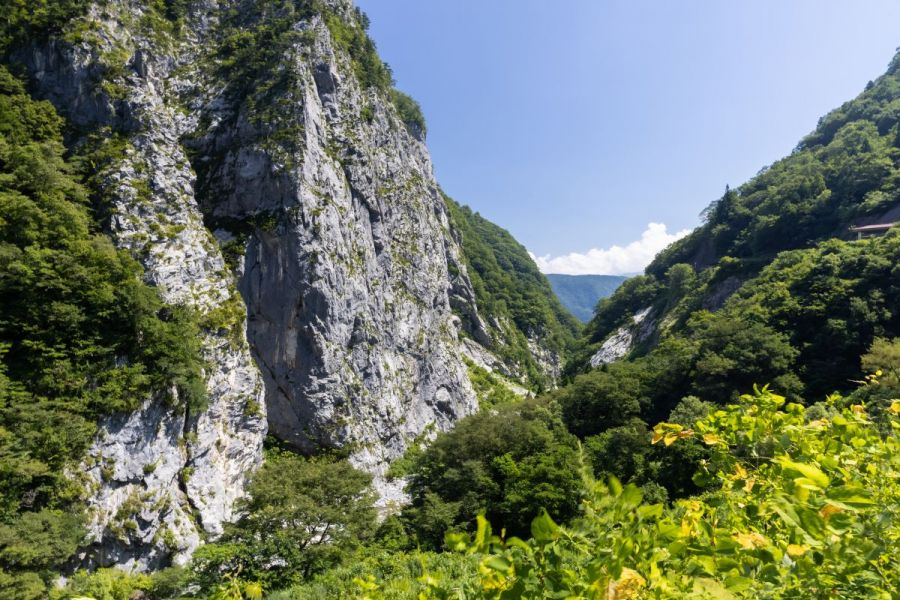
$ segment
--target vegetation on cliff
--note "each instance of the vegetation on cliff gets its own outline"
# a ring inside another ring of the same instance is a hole
[[[519,366],[526,376],[526,380],[540,389],[548,387],[551,382],[529,347],[529,340],[540,340],[541,346],[555,353],[562,359],[567,356],[580,328],[579,323],[561,304],[552,291],[546,278],[538,269],[525,248],[507,232],[470,209],[444,195],[453,228],[459,235],[464,259],[475,294],[479,312],[487,321],[496,345],[494,349],[502,358]]]
[[[149,400],[199,408],[206,398],[194,318],[185,308],[164,305],[157,291],[143,282],[141,265],[102,234],[92,215],[90,197],[75,168],[63,158],[62,121],[49,103],[33,101],[19,81],[0,65],[0,473],[0,597],[21,598],[42,597],[46,585],[82,542],[82,491],[75,476],[67,472],[83,454],[94,435],[100,416],[134,409]]]
[[[710,205],[701,228],[663,251],[642,276],[631,278],[599,306],[578,346],[579,323],[563,308],[523,247],[505,231],[447,197],[446,206],[494,351],[542,395],[521,401],[484,371],[471,366],[479,392],[489,399],[481,411],[409,452],[391,474],[406,477],[410,503],[377,522],[370,477],[336,456],[302,457],[283,449],[270,449],[222,535],[200,547],[189,564],[143,575],[108,569],[80,571],[76,552],[85,542],[85,496],[78,469],[104,415],[133,411],[146,402],[167,402],[176,411],[197,411],[205,400],[198,319],[187,308],[168,305],[143,280],[141,265],[103,234],[104,204],[93,192],[98,162],[116,159],[117,137],[68,157],[62,143],[64,124],[49,104],[32,99],[21,82],[0,66],[0,598],[100,599],[357,597],[362,598],[891,598],[900,587],[900,400],[900,232],[869,240],[844,240],[849,223],[894,218],[900,205],[900,57],[885,74],[856,99],[826,116],[793,153]],[[293,27],[300,17],[319,16],[366,93],[384,95],[413,134],[426,133],[421,108],[394,88],[390,68],[379,58],[360,10],[340,15],[316,0],[244,1],[225,14],[214,65],[280,145],[297,143],[296,131],[282,130],[268,94],[288,76],[278,67],[286,49],[307,34]],[[86,9],[87,2],[14,1],[0,29],[0,56],[23,40],[52,34]],[[586,360],[609,335],[647,307],[656,327],[625,359],[591,370]],[[148,2],[149,12],[175,26],[188,8],[183,0]],[[564,387],[553,389],[546,362],[574,352]],[[372,119],[371,106],[353,118]]]

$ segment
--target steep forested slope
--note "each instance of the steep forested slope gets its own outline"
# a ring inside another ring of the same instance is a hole
[[[33,101],[19,81],[0,65],[0,473],[0,585],[7,597],[37,597],[44,594],[44,579],[51,569],[62,567],[84,540],[84,482],[66,473],[90,445],[101,416],[135,409],[151,395],[170,405],[202,409],[206,400],[195,318],[187,308],[165,305],[156,290],[142,282],[143,268],[125,251],[117,250],[108,236],[101,234],[90,210],[89,194],[75,166],[63,159],[62,121],[49,103]]]
[[[900,220],[900,66],[900,54],[891,63],[886,74],[870,84],[861,95],[823,118],[814,132],[804,139],[792,154],[765,169],[744,185],[728,191],[704,212],[705,224],[660,253],[642,276],[631,280],[601,305],[586,330],[586,346],[573,368],[584,368],[588,357],[621,326],[628,326],[633,314],[648,308],[653,329],[637,337],[632,347],[640,355],[668,336],[686,335],[693,314],[699,310],[717,311],[737,289],[763,284],[752,281],[767,264],[779,270],[783,262],[773,262],[780,251],[808,249],[807,261],[821,261],[816,245],[831,238],[854,239],[849,226]],[[884,279],[863,290],[839,289],[833,292],[854,306],[855,313],[868,312],[873,323],[891,321],[883,312],[892,310],[878,297],[891,282]],[[758,317],[791,338],[792,347],[804,353],[799,368],[809,366],[806,356],[822,343],[787,323],[774,323]],[[869,343],[880,328],[848,326],[848,335],[855,340],[855,351]],[[840,367],[831,380],[815,385],[814,394],[830,387],[846,387],[847,368]],[[822,278],[806,282],[809,287],[793,290],[802,301],[812,295],[817,287],[832,284],[823,272]],[[842,328],[833,322],[847,320],[838,314],[828,314],[821,326]],[[855,250],[832,246],[833,260]],[[770,268],[768,280],[777,280]]]
[[[646,271],[659,278],[675,263],[688,263],[698,270],[714,264],[725,256],[747,261],[747,267],[766,261],[782,250],[807,247],[823,239],[846,236],[848,225],[891,220],[900,199],[900,175],[896,166],[900,154],[897,125],[900,120],[900,58],[898,54],[884,75],[869,84],[863,93],[821,119],[815,131],[802,140],[792,154],[764,169],[755,177],[735,190],[730,190],[705,210],[705,224],[661,253]]]
[[[545,388],[553,383],[552,373],[558,373],[569,352],[580,327],[576,320],[562,305],[553,292],[546,278],[538,269],[525,248],[506,231],[465,206],[461,206],[445,195],[452,226],[459,236],[463,257],[468,268],[478,307],[491,337],[491,347],[507,361],[517,365],[523,370],[529,383]]]
[[[893,222],[900,209],[900,112],[900,55],[885,74],[856,99],[822,119],[815,132],[802,141],[796,151],[711,205],[703,225],[659,254],[644,275],[628,279],[611,297],[601,301],[576,357],[569,365],[570,383],[553,395],[570,430],[583,439],[597,473],[612,473],[647,486],[662,485],[671,497],[696,492],[695,470],[705,456],[702,446],[684,443],[676,453],[660,453],[647,442],[651,425],[668,418],[688,426],[718,404],[731,402],[763,383],[794,401],[814,404],[834,392],[851,393],[863,376],[860,358],[878,339],[900,337],[900,253],[900,231],[891,230],[884,236],[859,240],[847,230],[851,224]]]

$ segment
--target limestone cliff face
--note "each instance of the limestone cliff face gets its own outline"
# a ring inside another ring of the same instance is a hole
[[[401,499],[382,477],[389,461],[402,455],[408,441],[429,427],[444,430],[477,407],[459,351],[457,321],[451,311],[449,266],[458,253],[424,142],[399,119],[396,110],[382,92],[361,88],[348,55],[337,50],[321,14],[315,14],[294,24],[300,41],[287,47],[277,77],[288,83],[265,97],[268,105],[286,107],[276,116],[280,130],[297,132],[290,143],[273,149],[264,143],[272,121],[257,119],[254,87],[240,94],[206,81],[190,105],[209,126],[191,139],[195,163],[201,165],[200,200],[211,227],[225,243],[240,243],[239,288],[248,309],[248,337],[265,379],[270,428],[275,435],[306,451],[323,446],[351,448],[351,461],[376,475],[375,483],[384,502]],[[330,8],[351,23],[350,6],[338,2]]]
[[[142,260],[148,280],[161,289],[166,301],[194,306],[206,325],[204,345],[209,406],[197,415],[174,409],[151,397],[136,413],[107,418],[81,469],[90,493],[91,543],[82,553],[82,564],[148,568],[186,560],[202,540],[219,533],[243,491],[247,476],[260,464],[266,430],[306,452],[329,446],[347,449],[352,463],[372,473],[384,506],[403,499],[399,484],[388,482],[384,472],[416,436],[448,428],[478,407],[462,357],[465,346],[486,333],[419,127],[401,119],[386,90],[362,85],[350,55],[336,39],[327,19],[360,27],[350,0],[294,4],[302,8],[286,14],[255,0],[195,0],[177,27],[159,29],[160,17],[137,0],[96,3],[60,35],[17,50],[13,59],[25,67],[37,96],[51,100],[73,125],[73,148],[104,138],[120,150],[115,162],[94,175],[110,216],[108,227],[116,242]],[[229,35],[286,24],[288,42],[247,78],[226,69],[222,45],[248,43]]]
[[[236,288],[213,236],[206,228],[194,196],[194,176],[179,138],[192,128],[191,120],[176,109],[173,90],[166,78],[175,64],[170,53],[161,52],[150,39],[122,25],[123,19],[141,18],[138,7],[112,4],[92,7],[84,19],[93,32],[89,39],[74,44],[58,40],[21,49],[14,58],[26,66],[38,95],[51,100],[77,130],[75,145],[93,136],[114,132],[119,155],[110,167],[96,174],[99,190],[108,203],[110,232],[118,244],[142,259],[148,280],[160,289],[166,302],[191,304],[199,313],[212,316],[235,304]],[[112,416],[100,424],[100,432],[81,469],[89,493],[90,543],[81,556],[85,565],[117,564],[140,569],[185,560],[206,534],[217,534],[231,514],[235,499],[241,495],[246,475],[259,464],[266,428],[263,380],[253,361],[242,328],[244,318],[238,301],[233,333],[209,328],[202,338],[209,403],[200,415],[172,409],[156,398],[148,398],[143,407],[132,414]],[[112,56],[128,61],[117,78],[109,79]]]

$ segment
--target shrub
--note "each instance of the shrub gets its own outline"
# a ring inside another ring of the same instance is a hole
[[[196,579],[206,590],[224,582],[228,576],[262,584],[265,589],[276,589],[299,583],[335,564],[374,532],[375,515],[370,487],[371,476],[355,469],[346,462],[322,458],[304,458],[285,451],[271,451],[265,463],[252,477],[247,489],[249,497],[238,504],[237,509],[242,518],[228,527],[220,541],[200,547],[195,555],[193,566]]]
[[[445,530],[464,528],[472,514],[483,511],[509,531],[518,534],[527,530],[529,521],[544,507],[565,519],[576,514],[583,491],[579,479],[580,457],[575,438],[568,433],[551,406],[536,400],[524,401],[499,407],[462,419],[453,430],[439,435],[432,444],[416,457],[410,470],[408,490],[412,497],[412,505],[404,511],[404,517],[425,547],[440,547]]]

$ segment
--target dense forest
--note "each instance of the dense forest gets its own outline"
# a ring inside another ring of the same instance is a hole
[[[203,405],[205,392],[200,375],[196,317],[181,307],[165,306],[155,289],[142,282],[140,264],[125,252],[117,249],[96,227],[89,188],[81,184],[80,171],[87,161],[102,161],[102,149],[67,160],[63,159],[62,122],[49,103],[32,101],[19,81],[0,65],[0,362],[0,463],[2,467],[2,523],[0,527],[0,593],[10,598],[39,597],[44,589],[42,577],[61,567],[75,552],[83,534],[79,503],[84,492],[65,469],[82,455],[94,434],[99,416],[133,409],[150,394],[165,402],[198,408]]]
[[[91,490],[77,472],[104,416],[133,412],[146,401],[196,414],[207,402],[200,334],[217,326],[188,306],[168,304],[146,279],[139,257],[117,247],[104,225],[111,209],[97,182],[125,143],[110,130],[67,146],[73,130],[49,102],[33,98],[26,79],[0,64],[0,599],[105,600],[351,598],[894,598],[900,586],[900,266],[900,232],[857,240],[848,227],[891,220],[900,206],[900,56],[860,96],[827,115],[794,152],[711,204],[699,229],[660,253],[643,275],[630,278],[599,304],[585,331],[560,303],[526,251],[509,233],[446,196],[442,200],[495,355],[518,370],[526,395],[513,394],[492,372],[470,366],[471,383],[482,399],[480,409],[444,432],[427,431],[391,466],[388,479],[405,484],[408,503],[378,506],[372,475],[352,466],[346,448],[305,455],[271,436],[266,441],[263,464],[251,473],[232,520],[184,561],[145,572],[87,566],[80,556],[90,515],[84,506]],[[287,13],[320,14],[366,91],[385,94],[414,139],[424,138],[425,123],[417,103],[397,90],[364,30],[368,20],[358,11],[349,25],[317,2],[287,2]],[[0,30],[0,52],[10,64],[8,48],[56,32],[88,3],[47,1],[15,4]],[[260,77],[259,65],[241,52],[250,46],[271,59],[294,34],[287,18],[257,29],[249,41],[236,26],[219,59],[239,77]],[[647,309],[652,327],[619,359],[592,368],[590,359],[607,340]],[[188,2],[154,2],[149,13],[168,29],[180,27]],[[142,513],[164,509],[135,496],[121,518],[121,530],[136,529]],[[554,382],[534,351],[535,343],[566,360],[563,378]]]
[[[468,207],[460,205],[445,195],[444,199],[448,208],[452,226],[460,237],[464,257],[480,311],[487,319],[493,346],[504,360],[519,365],[525,376],[525,382],[537,389],[547,389],[552,383],[529,348],[529,341],[541,340],[543,346],[562,357],[569,356],[581,326],[562,305],[524,247],[507,232]]]

